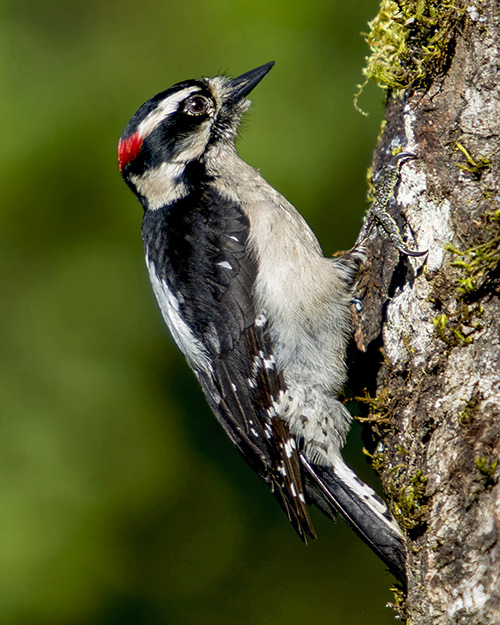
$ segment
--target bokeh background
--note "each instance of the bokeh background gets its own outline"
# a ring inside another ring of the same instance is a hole
[[[300,209],[316,231],[327,254],[353,245],[365,208],[365,175],[382,116],[382,95],[375,87],[366,89],[360,103],[371,115],[367,119],[354,110],[353,100],[367,48],[360,34],[377,11],[377,0],[182,0],[2,0],[0,7],[0,110],[2,120],[0,162],[0,620],[3,625],[152,625],[337,623],[343,625],[391,623],[394,615],[386,607],[391,579],[375,556],[340,522],[333,524],[313,512],[320,541],[304,548],[265,487],[243,463],[209,412],[196,383],[166,333],[148,283],[140,237],[141,208],[118,176],[116,142],[131,115],[148,97],[180,80],[226,71],[235,76],[272,59],[278,63],[253,94],[255,102],[239,141],[239,152]],[[377,483],[362,456],[359,427],[354,428],[346,452],[349,461],[366,480]]]

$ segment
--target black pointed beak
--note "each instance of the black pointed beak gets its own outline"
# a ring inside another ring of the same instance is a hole
[[[247,96],[254,88],[265,76],[276,63],[273,61],[245,73],[238,77],[231,80],[231,86],[234,90],[231,94],[231,99],[237,101]]]

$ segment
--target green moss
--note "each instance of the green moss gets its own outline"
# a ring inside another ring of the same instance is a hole
[[[498,464],[498,461],[489,461],[485,456],[481,458],[476,457],[476,466],[482,477],[485,481],[485,485],[492,485],[495,481],[495,475]]]
[[[398,445],[398,454],[402,457],[400,462],[389,464],[386,456],[382,451],[371,454],[364,448],[363,452],[368,456],[373,467],[382,477],[388,497],[392,503],[392,510],[399,524],[408,531],[418,531],[425,527],[426,521],[428,497],[426,493],[427,485],[427,478],[420,469],[416,470],[409,477],[409,469],[406,457],[410,455],[410,451]]]
[[[461,163],[457,163],[456,166],[462,170],[470,173],[479,178],[484,170],[488,168],[490,164],[490,160],[485,158],[480,155],[476,160],[472,157],[468,151],[462,144],[457,141],[455,144],[455,148],[461,151],[465,157],[467,162],[466,164]]]
[[[384,453],[378,452],[372,454],[365,448],[363,448],[363,452],[369,459],[369,461],[374,470],[379,474],[382,473],[386,463],[386,457]]]
[[[446,342],[446,337],[445,332],[447,328],[448,324],[448,318],[446,314],[442,313],[435,317],[432,321],[436,332],[441,339]]]
[[[432,320],[436,333],[442,341],[451,347],[473,343],[472,332],[481,328],[477,324],[473,327],[465,328],[464,321],[466,315],[463,314],[463,308],[468,314],[469,308],[463,303],[456,313],[449,316],[443,313],[440,314]]]
[[[458,418],[459,423],[462,427],[467,428],[472,425],[478,412],[478,408],[480,403],[478,397],[474,396],[468,400],[462,399],[464,403],[464,409],[459,413]]]
[[[398,487],[394,484],[389,484],[389,489],[394,507],[395,516],[402,527],[408,530],[414,530],[424,526],[426,522],[427,506],[428,498],[426,494],[427,482],[427,477],[423,474],[421,470],[417,470],[406,483]]]
[[[407,613],[406,592],[400,584],[395,584],[389,589],[392,591],[394,598],[394,602],[387,602],[387,607],[392,608],[396,613],[396,619],[401,622],[405,625],[409,625]]]
[[[364,396],[358,396],[354,398],[357,402],[367,405],[370,411],[370,417],[356,417],[356,419],[362,422],[390,423],[390,412],[389,408],[391,397],[390,392],[388,388],[382,388],[378,396],[376,397],[371,397],[365,389]]]
[[[494,284],[498,282],[498,268],[500,264],[500,209],[487,211],[478,217],[476,221],[477,225],[481,226],[480,235],[482,242],[477,245],[461,251],[451,244],[446,244],[445,249],[452,257],[449,266],[457,270],[454,281],[457,294],[456,303],[452,312],[438,314],[433,320],[435,330],[440,339],[451,347],[473,343],[473,334],[484,327],[481,318],[483,311],[479,296],[489,288],[495,288]],[[470,165],[469,157],[476,165],[476,170],[489,166],[485,158],[474,161],[464,148],[460,147]]]
[[[367,59],[367,64],[363,72],[367,80],[373,80],[384,89],[397,93],[408,89],[425,88],[435,76],[441,73],[445,67],[452,52],[454,35],[463,18],[464,10],[457,6],[455,0],[382,0],[378,14],[369,24],[370,32],[364,36],[372,53]],[[361,93],[362,85],[356,97]]]
[[[457,280],[457,288],[461,293],[469,295],[475,292],[484,285],[490,275],[498,266],[500,262],[500,208],[495,211],[488,211],[481,216],[484,226],[484,230],[490,233],[488,240],[481,244],[462,251],[449,244],[444,247],[454,258],[449,265],[456,268],[460,271]]]

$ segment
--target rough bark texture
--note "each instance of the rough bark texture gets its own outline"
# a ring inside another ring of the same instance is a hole
[[[367,397],[375,435],[370,449],[396,515],[408,534],[408,563],[409,585],[405,614],[414,625],[472,624],[477,625],[500,623],[500,493],[498,460],[500,453],[500,302],[499,295],[500,199],[500,6],[496,0],[485,0],[469,6],[456,38],[450,64],[425,92],[408,93],[405,100],[390,99],[386,111],[387,124],[373,160],[375,172],[387,162],[391,149],[400,145],[418,157],[403,164],[394,212],[412,249],[429,250],[425,258],[403,258],[378,234],[370,241],[372,261],[359,288],[364,308],[357,314],[356,344],[366,354],[360,358],[377,368],[377,381]]]

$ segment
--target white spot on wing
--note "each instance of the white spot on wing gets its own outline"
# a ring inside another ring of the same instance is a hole
[[[283,463],[280,463],[278,467],[277,468],[278,471],[282,476],[286,477],[287,474],[286,469]]]
[[[226,269],[232,270],[233,269],[230,263],[226,261],[224,261],[216,263],[217,265]]]
[[[269,359],[263,359],[263,363],[265,368],[269,370],[274,368],[275,363],[275,359],[274,355],[271,355]]]
[[[267,321],[267,320],[266,316],[262,313],[256,318],[255,323],[255,324],[257,327],[261,327],[265,325]]]

